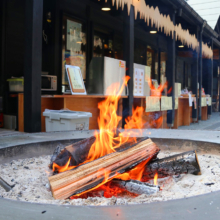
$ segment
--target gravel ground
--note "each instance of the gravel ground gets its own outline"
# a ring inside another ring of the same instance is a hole
[[[55,200],[52,195],[49,189],[48,177],[49,173],[48,165],[50,161],[50,156],[44,156],[36,158],[30,158],[22,160],[11,161],[11,163],[0,165],[0,176],[7,181],[11,185],[15,184],[14,188],[9,192],[5,192],[3,188],[0,187],[0,197],[12,199],[14,200],[25,201],[36,203],[59,204],[63,204],[79,206],[84,205],[94,206],[117,205],[135,204],[148,203],[158,201],[163,201],[188,197],[209,193],[215,191],[220,190],[220,156],[218,155],[205,154],[198,156],[202,172],[202,176],[184,175],[169,177],[158,180],[158,184],[163,187],[163,190],[153,195],[143,195],[133,198],[126,196],[119,198],[114,197],[110,198],[100,198],[98,197],[85,199],[63,200]],[[160,152],[159,157],[160,158],[166,157],[177,153],[167,151],[165,152]]]

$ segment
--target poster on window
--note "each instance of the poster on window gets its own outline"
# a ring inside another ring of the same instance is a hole
[[[86,79],[86,35],[83,31],[83,24],[79,22],[74,21],[67,19],[66,22],[66,42],[65,46],[66,46],[64,53],[64,71],[65,69],[65,65],[70,65],[79,67],[81,71],[83,79]],[[67,79],[63,73],[63,84],[68,84]]]
[[[142,69],[135,68],[134,79],[134,96],[144,96],[144,70]]]
[[[66,34],[67,38],[66,45],[66,50],[75,51],[81,51],[82,37],[82,25],[83,24],[79,23],[69,20],[67,20],[67,36]]]

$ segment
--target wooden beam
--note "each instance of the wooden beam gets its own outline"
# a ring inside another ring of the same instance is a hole
[[[124,38],[123,36],[124,41],[123,50],[123,55],[124,59],[126,62],[126,75],[130,76],[130,81],[129,79],[128,85],[129,95],[127,99],[123,99],[123,127],[125,123],[125,118],[132,115],[133,99],[133,73],[134,53],[134,19],[135,21],[134,14],[134,6],[131,6],[130,11],[130,15],[127,15],[127,11],[125,8],[124,13],[124,28],[123,32]]]
[[[176,42],[175,37],[176,33],[174,31],[174,35],[172,39],[169,35],[168,40],[168,49],[167,54],[168,52],[167,69],[167,75],[168,89],[169,93],[168,96],[172,97],[172,110],[168,110],[167,113],[167,124],[170,128],[174,126],[175,110],[175,78],[176,54]],[[176,16],[174,10],[171,15],[171,18],[175,26],[175,22]]]
[[[41,76],[42,46],[42,32],[43,10],[43,0],[26,0],[25,25],[25,49],[24,62],[25,60],[24,67],[24,132],[41,132]]]

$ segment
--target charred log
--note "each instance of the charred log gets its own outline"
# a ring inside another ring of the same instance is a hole
[[[49,177],[51,188],[52,193],[55,199],[65,199],[73,195],[75,195],[93,188],[99,184],[101,184],[105,178],[105,182],[111,179],[119,173],[123,173],[131,169],[140,163],[145,160],[150,160],[155,158],[159,151],[159,148],[149,139],[143,138],[141,142],[139,139],[139,142],[125,150],[118,152],[112,153],[93,161],[80,166],[75,169],[68,171]]]
[[[112,182],[112,184],[122,188],[125,189],[131,193],[140,194],[138,195],[145,194],[149,195],[157,193],[160,189],[160,187],[155,185],[150,184],[135,180],[124,181],[115,179]]]
[[[52,169],[53,162],[60,166],[64,166],[68,161],[71,157],[69,166],[76,166],[84,162],[86,159],[88,155],[90,149],[92,145],[95,141],[95,137],[93,136],[91,137],[75,143],[66,147],[57,155],[55,160],[51,161],[51,163],[49,167]]]
[[[196,151],[191,151],[179,154],[165,158],[161,159],[158,159],[151,162],[146,165],[146,168],[143,174],[143,181],[145,181],[149,179],[153,179],[156,173],[158,173],[158,178],[163,178],[169,176],[177,175],[182,174],[188,174],[201,175],[201,171]]]

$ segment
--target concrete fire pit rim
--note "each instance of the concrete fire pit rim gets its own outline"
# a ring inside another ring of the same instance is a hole
[[[0,210],[2,219],[12,219],[24,219],[24,216],[32,216],[28,219],[48,219],[48,214],[54,215],[54,220],[58,216],[72,215],[74,209],[77,210],[81,209],[80,214],[76,214],[75,219],[81,219],[90,218],[90,220],[97,219],[97,215],[106,219],[110,219],[106,214],[112,211],[116,213],[118,209],[128,218],[125,219],[143,219],[143,215],[148,216],[149,220],[157,215],[157,219],[174,219],[174,213],[178,216],[182,215],[187,216],[188,219],[194,219],[198,218],[203,219],[207,219],[206,215],[208,212],[209,218],[218,219],[220,212],[218,209],[218,204],[220,204],[220,191],[216,191],[214,192],[187,198],[150,203],[129,205],[113,206],[103,206],[99,207],[91,206],[82,206],[60,205],[54,204],[34,203],[12,200],[10,199],[0,198]],[[165,140],[190,141],[200,143],[206,143],[204,142],[215,144],[219,149],[219,142],[212,139],[210,142],[211,132],[206,132],[206,138],[200,138],[186,139],[182,137],[176,138],[181,133],[176,133],[171,139],[169,130],[161,131],[155,134],[152,133],[150,137],[161,141]],[[26,140],[23,144],[24,147],[28,145],[37,144],[44,144],[51,143],[51,141],[47,139],[42,140],[37,142],[38,137],[35,142]],[[52,140],[56,142],[74,141],[77,138],[62,138],[61,140]],[[23,146],[17,142],[18,146],[14,145],[10,147],[4,147],[5,150],[9,150],[13,147]],[[196,214],[192,209],[196,208],[199,207],[199,214]],[[52,210],[43,215],[40,213],[45,210]],[[196,131],[196,133],[201,135],[200,131]],[[85,135],[83,138],[87,136],[81,132],[76,132]],[[88,138],[91,133],[87,133]],[[81,139],[78,134],[77,139],[80,139]],[[88,212],[84,212],[86,208]],[[192,133],[192,130],[187,132]],[[184,205],[185,208],[180,208]],[[103,217],[103,210],[105,215]],[[166,210],[170,210],[167,213]],[[20,215],[21,211],[23,215]],[[0,138],[0,140],[4,138]]]
[[[203,195],[182,199],[171,200],[163,202],[156,202],[136,205],[112,206],[78,206],[64,205],[44,204],[23,202],[19,201],[19,202],[7,199],[0,198],[0,208],[1,214],[0,219],[20,219],[62,219],[65,217],[71,217],[71,219],[87,219],[94,220],[101,219],[129,219],[143,219],[143,217],[147,217],[149,219],[194,219],[218,219],[220,211],[218,207],[220,203],[220,191],[210,193]]]
[[[58,206],[65,207],[88,207],[92,208],[107,207],[113,208],[116,207],[126,207],[130,206],[130,207],[143,205],[147,205],[161,203],[165,203],[178,201],[185,200],[183,201],[188,200],[193,198],[197,198],[200,199],[201,197],[210,195],[216,193],[218,193],[220,197],[220,190],[217,191],[211,192],[200,195],[193,196],[185,198],[173,199],[165,201],[158,201],[147,203],[137,204],[133,204],[117,205],[118,206],[112,205],[94,206],[90,205],[86,205],[80,206],[74,205],[54,204],[40,203],[36,202],[20,201],[6,198],[0,197],[0,200],[6,200],[11,201],[15,203],[19,202],[20,203],[28,204],[41,205],[45,206],[46,205]]]
[[[26,143],[31,144],[49,141],[53,140],[54,141],[59,141],[77,139],[81,139],[91,137],[94,133],[95,130],[91,130],[87,131],[70,131],[58,132],[42,133],[38,133],[30,134],[24,133],[17,135],[0,137],[0,149],[13,146],[18,146],[26,144]],[[161,129],[143,129],[143,134],[138,135],[138,137],[143,137],[147,136],[151,138],[177,139],[178,140],[201,141],[211,143],[220,144],[220,131],[208,131],[196,130],[198,131],[192,130],[183,130]]]

